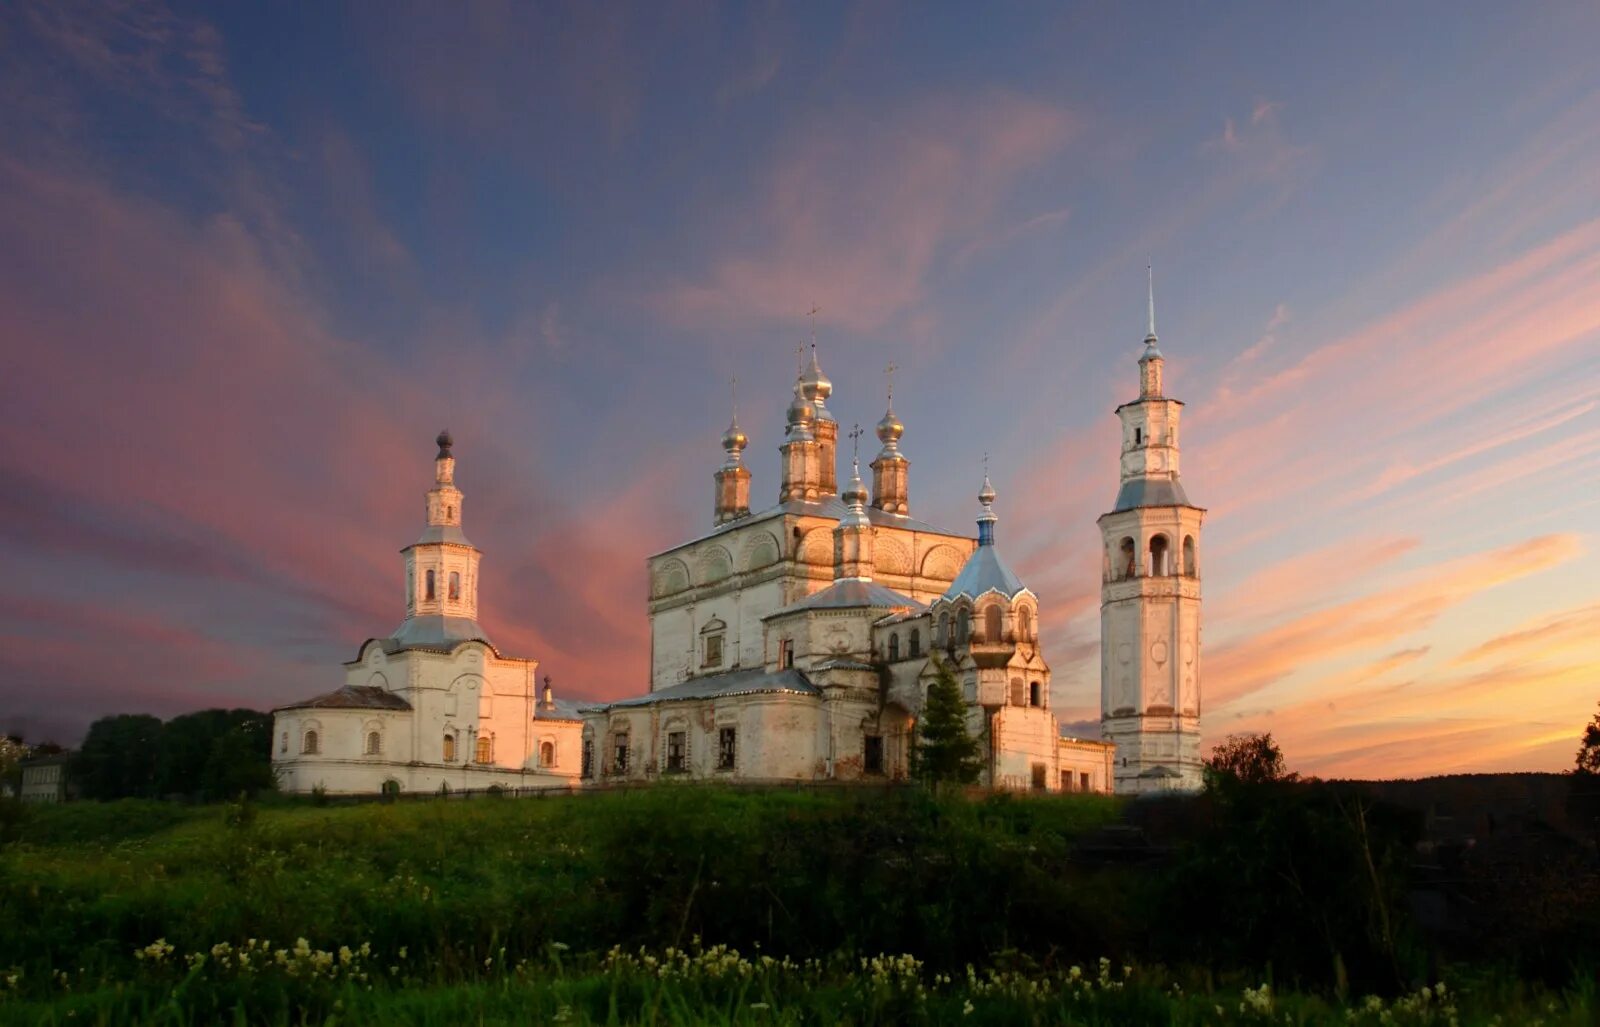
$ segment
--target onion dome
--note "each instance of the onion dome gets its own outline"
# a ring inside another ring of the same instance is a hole
[[[439,449],[436,459],[448,458],[452,455],[450,451],[453,445],[453,440],[447,429],[440,432],[436,439],[436,443]]]
[[[854,512],[859,511],[867,502],[868,494],[859,472],[859,460],[853,460],[853,466],[852,477],[840,497],[844,504]]]
[[[787,411],[788,433],[791,438],[811,437],[811,425],[816,416],[816,408],[804,391],[804,379],[797,379],[794,390],[794,397]]]
[[[904,431],[904,426],[893,410],[891,401],[886,413],[876,426],[876,435],[882,443],[885,451],[895,451]]]
[[[815,419],[830,421],[834,419],[832,413],[825,406],[826,401],[831,395],[833,388],[831,381],[823,373],[820,368],[815,343],[812,343],[811,360],[809,366],[802,371],[799,382],[805,396],[813,405]]]
[[[748,437],[739,426],[735,415],[729,426],[720,439],[722,447],[728,455],[728,463],[732,465],[740,462],[742,452],[748,444]]]

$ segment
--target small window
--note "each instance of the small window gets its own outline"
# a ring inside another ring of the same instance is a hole
[[[593,779],[593,752],[594,748],[592,739],[586,738],[582,740],[581,755],[581,763],[580,774],[583,779]]]
[[[449,573],[448,584],[448,598],[452,601],[459,601],[461,597],[460,578],[459,572],[453,571]]]
[[[970,632],[970,618],[969,611],[963,607],[958,611],[956,625],[956,645],[963,645],[967,644]]]
[[[1185,536],[1183,546],[1184,575],[1191,577],[1197,576],[1197,568],[1195,550],[1195,544],[1193,536]]]
[[[1060,771],[1060,787],[1062,791],[1069,792],[1073,790],[1073,772],[1069,771]]]
[[[934,644],[937,645],[948,646],[950,643],[950,620],[948,612],[942,613],[941,614],[937,623]]]
[[[704,636],[704,647],[702,667],[721,667],[723,660],[723,635],[718,634]]]
[[[1019,677],[1011,678],[1010,685],[1009,705],[1020,706],[1024,705],[1025,689],[1025,683],[1023,679]]]
[[[455,761],[456,757],[456,743],[453,735],[448,733],[443,736],[443,762],[449,763]]]
[[[435,571],[430,569],[425,572],[425,592],[424,597],[425,601],[430,601],[434,600],[436,596],[435,583]]]
[[[287,732],[283,732],[281,735],[280,748],[280,753],[287,753],[289,745],[289,736]]]
[[[547,741],[541,743],[539,751],[539,765],[543,767],[551,767],[555,766],[555,747],[553,742]]]
[[[613,764],[614,772],[619,774],[626,773],[628,766],[628,734],[622,733],[614,736],[614,745]]]
[[[873,735],[867,735],[864,739],[864,745],[863,768],[866,773],[875,774],[883,774],[883,740],[881,736]]]
[[[890,662],[897,662],[900,658],[900,652],[899,637],[897,633],[891,633],[888,642],[888,658]]]
[[[1042,791],[1046,789],[1047,773],[1047,766],[1042,763],[1036,763],[1031,766],[1032,776],[1031,782],[1033,790]]]
[[[667,734],[667,771],[673,773],[680,773],[686,771],[686,731],[674,731]]]
[[[735,768],[736,754],[736,729],[732,727],[724,727],[719,730],[717,770],[731,770]]]
[[[985,641],[993,644],[1001,641],[1002,631],[1002,611],[998,605],[991,605],[985,611]]]
[[[380,733],[376,731],[367,733],[366,740],[365,754],[370,755],[381,754],[381,737]]]
[[[779,669],[788,669],[793,667],[794,663],[794,644],[792,640],[788,639],[784,639],[780,643]]]
[[[487,764],[493,761],[493,739],[491,735],[482,735],[477,739],[475,753],[475,761],[480,764]]]
[[[1168,540],[1165,535],[1157,534],[1151,538],[1149,545],[1150,563],[1149,574],[1153,576],[1163,576],[1171,573],[1168,558]]]
[[[1084,772],[1080,774],[1080,791],[1087,792],[1091,790],[1091,773]]]
[[[1135,445],[1140,445],[1143,441],[1143,436],[1141,428],[1136,427],[1134,435],[1134,439]]]
[[[909,656],[913,659],[921,656],[921,648],[920,629],[914,628],[910,631],[909,642]]]
[[[1017,637],[1019,641],[1030,641],[1032,637],[1032,623],[1031,612],[1025,607],[1019,608],[1016,615],[1017,625]]]
[[[316,754],[320,752],[318,732],[314,730],[309,730],[304,733],[303,741],[302,752],[308,754]]]
[[[452,520],[455,518],[455,508],[451,505],[447,507],[447,519]]]
[[[1040,682],[1035,681],[1030,684],[1029,689],[1029,705],[1032,707],[1038,707],[1042,706],[1042,690]]]
[[[1121,555],[1119,564],[1121,571],[1119,579],[1131,578],[1137,576],[1137,554],[1135,542],[1131,537],[1124,537],[1120,544]]]

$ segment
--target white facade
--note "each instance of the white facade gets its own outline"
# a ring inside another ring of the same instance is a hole
[[[797,380],[782,455],[779,504],[756,515],[747,510],[750,476],[741,459],[747,440],[736,421],[722,437],[727,459],[717,473],[713,532],[650,558],[651,690],[647,695],[585,709],[584,779],[597,782],[675,777],[769,781],[905,779],[914,739],[937,660],[953,669],[967,696],[970,729],[983,745],[982,785],[1013,789],[1110,791],[1111,745],[1091,740],[1064,739],[1050,706],[1051,674],[1038,643],[1039,601],[1005,565],[993,544],[993,491],[985,481],[979,539],[936,529],[909,517],[908,461],[898,446],[905,429],[890,409],[876,429],[884,448],[873,462],[874,494],[868,497],[857,467],[844,496],[835,495],[830,463],[837,430],[824,403],[832,391],[814,355]]]
[[[1122,424],[1121,483],[1114,509],[1099,519],[1103,542],[1101,678],[1103,737],[1116,745],[1115,791],[1129,794],[1201,788],[1203,782],[1200,743],[1201,686],[1200,545],[1203,510],[1189,503],[1179,478],[1179,431],[1182,403],[1163,395],[1163,358],[1157,348],[1153,320],[1141,361],[1141,397],[1116,409]]]
[[[536,678],[537,661],[502,656],[477,622],[479,552],[461,532],[462,493],[455,488],[450,436],[440,435],[434,487],[427,495],[427,525],[419,541],[405,548],[406,617],[391,636],[365,641],[356,659],[345,665],[345,685],[333,692],[274,710],[273,764],[283,791],[337,794],[481,789],[494,785],[515,788],[571,787],[579,777],[581,724],[571,708],[555,701],[547,679],[542,694]]]
[[[64,753],[35,758],[23,762],[21,766],[21,778],[18,796],[21,801],[31,803],[55,803],[65,801],[69,794],[70,755]]]

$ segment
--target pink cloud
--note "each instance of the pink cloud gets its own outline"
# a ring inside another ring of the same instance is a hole
[[[927,103],[904,115],[879,119],[848,111],[820,120],[782,146],[766,183],[755,198],[731,214],[706,274],[656,293],[651,301],[676,321],[688,325],[781,319],[795,321],[813,302],[821,307],[823,321],[855,331],[870,331],[924,299],[927,279],[945,248],[976,237],[989,214],[1018,177],[1061,149],[1073,135],[1074,119],[1059,108],[1011,94],[995,94]]]

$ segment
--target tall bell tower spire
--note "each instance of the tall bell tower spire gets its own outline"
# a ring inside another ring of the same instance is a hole
[[[1163,363],[1155,330],[1152,272],[1147,299],[1147,333],[1140,361],[1140,397],[1116,408],[1122,424],[1120,484],[1113,510],[1098,518],[1103,541],[1102,624],[1102,736],[1116,744],[1115,786],[1118,793],[1197,789],[1202,785],[1199,746],[1201,700],[1199,547],[1204,510],[1189,503],[1179,476],[1179,423],[1183,403],[1164,396]]]
[[[466,537],[461,529],[463,495],[454,483],[453,439],[447,430],[436,436],[435,486],[426,493],[426,525],[420,539],[404,549],[407,583],[406,618],[392,637],[408,644],[441,644],[468,639],[489,640],[476,619],[478,611],[478,573],[481,553]]]
[[[896,367],[892,362],[885,370],[887,385],[887,411],[876,427],[876,434],[882,445],[880,452],[870,465],[873,475],[872,506],[889,513],[904,515],[909,514],[908,477],[909,462],[898,446],[905,427],[893,410],[893,373]]]
[[[714,509],[714,524],[721,525],[746,516],[750,513],[749,494],[751,472],[742,463],[742,453],[748,443],[748,438],[739,425],[737,403],[737,378],[731,381],[732,403],[732,417],[728,429],[723,433],[721,444],[726,454],[724,462],[714,475],[716,486]]]

